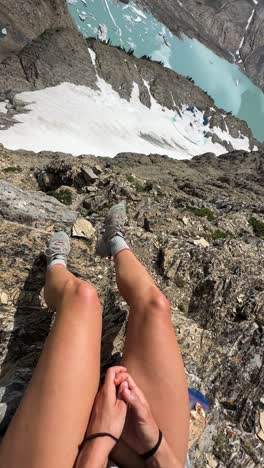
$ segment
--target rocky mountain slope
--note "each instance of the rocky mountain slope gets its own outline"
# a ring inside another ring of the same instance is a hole
[[[264,28],[263,24],[264,14],[264,4],[262,0],[240,0],[236,1],[228,0],[199,1],[193,0],[134,0],[140,5],[148,9],[176,35],[180,36],[184,33],[190,37],[196,38],[218,54],[231,62],[239,63],[242,69],[260,88],[264,89],[264,44]]]
[[[139,59],[121,49],[89,39],[85,41],[77,35],[81,47],[72,56],[76,56],[82,69],[80,76],[78,69],[72,73],[73,63],[64,56],[62,69],[59,62],[53,67],[52,63],[55,55],[60,53],[60,48],[56,44],[61,41],[60,32],[44,33],[48,49],[43,57],[41,48],[37,56],[29,45],[29,60],[34,70],[34,74],[18,83],[15,73],[9,81],[0,81],[2,88],[2,102],[0,102],[0,141],[11,149],[50,150],[69,151],[74,154],[90,153],[114,156],[119,151],[156,152],[178,158],[184,158],[210,151],[220,154],[235,149],[255,149],[263,147],[253,136],[246,123],[221,109],[217,108],[212,98],[194,84],[192,80],[184,77],[158,63],[146,59]],[[36,90],[30,93],[16,93],[18,85],[20,90]],[[50,47],[53,51],[46,62],[45,55],[50,53]],[[110,142],[110,147],[105,148],[105,142]],[[36,91],[45,87],[45,93]],[[85,55],[78,58],[79,51]],[[113,132],[113,124],[118,131]],[[85,87],[76,86],[85,83]],[[106,138],[102,140],[102,132]]]
[[[117,152],[134,150],[138,152],[168,154],[173,157],[188,157],[212,150],[217,154],[236,149],[254,149],[261,148],[245,122],[216,107],[214,101],[190,80],[148,59],[138,59],[122,50],[90,39],[86,40],[80,36],[71,18],[64,0],[45,2],[23,2],[23,9],[19,9],[16,0],[11,0],[7,8],[3,6],[0,16],[0,29],[5,32],[0,38],[0,142],[12,149],[69,151],[74,154],[90,153],[114,156]],[[104,148],[101,137],[102,131],[106,136],[112,133],[112,113],[111,104],[116,108],[115,125],[118,130],[119,140],[113,142],[113,150]],[[57,88],[38,95],[36,90],[50,88]],[[19,94],[23,91],[36,91],[31,94]],[[71,134],[71,149],[66,145]],[[59,88],[60,83],[74,84]],[[86,125],[88,118],[90,122],[89,132]],[[85,89],[79,88],[81,84]]]
[[[43,88],[47,86],[53,86],[64,81],[68,81],[89,86],[95,86],[95,75],[89,67],[89,56],[87,59],[87,50],[84,39],[78,33],[69,14],[66,2],[62,0],[28,0],[24,1],[12,0],[8,1],[0,0],[0,45],[0,91],[4,97],[6,91],[12,92]]]
[[[112,263],[94,256],[94,245],[106,211],[112,203],[126,199],[130,223],[127,229],[128,240],[134,251],[153,275],[157,283],[171,301],[173,321],[183,355],[190,386],[201,390],[210,400],[210,411],[207,422],[202,417],[202,427],[196,413],[192,414],[192,424],[199,426],[198,434],[204,433],[197,441],[197,431],[191,436],[193,467],[262,467],[264,460],[264,388],[263,337],[264,275],[264,216],[263,212],[264,192],[264,153],[235,152],[216,158],[212,153],[197,157],[190,161],[178,161],[156,155],[120,154],[114,159],[83,156],[76,158],[65,154],[12,152],[1,147],[0,156],[0,331],[0,417],[2,434],[25,388],[49,330],[53,315],[45,306],[42,289],[45,271],[44,247],[53,230],[62,228],[73,235],[69,268],[77,275],[92,282],[98,289],[104,309],[103,368],[118,361],[122,348],[128,310],[116,291]]]

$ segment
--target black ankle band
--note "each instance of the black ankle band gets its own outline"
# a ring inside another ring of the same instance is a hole
[[[146,460],[153,456],[156,453],[160,446],[162,441],[163,435],[161,431],[159,429],[159,436],[158,441],[154,448],[142,455],[139,456],[144,460]]]
[[[108,437],[112,438],[115,442],[118,442],[119,439],[112,435],[113,434],[107,433],[96,433],[86,437],[80,445],[79,448],[79,452],[81,451],[86,444],[87,443],[92,440],[97,438],[104,437]]]

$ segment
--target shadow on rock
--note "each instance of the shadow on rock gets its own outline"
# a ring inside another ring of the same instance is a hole
[[[52,314],[41,303],[40,293],[45,281],[45,260],[42,254],[35,259],[35,260],[18,299],[12,327],[7,332],[10,336],[4,340],[8,343],[6,356],[2,366],[2,371],[0,377],[0,435],[2,436],[6,430],[11,418],[14,414],[28,384],[41,352],[43,348],[44,343],[49,332],[52,319]]]
[[[101,373],[103,377],[107,369],[112,366],[119,365],[121,356],[121,351],[123,347],[123,333],[119,333],[124,326],[125,328],[126,318],[126,312],[119,307],[116,296],[113,291],[109,290],[106,296],[103,311],[103,325],[102,340],[101,363]],[[120,343],[115,343],[116,339],[120,341]],[[112,353],[114,349],[118,350],[113,354]]]

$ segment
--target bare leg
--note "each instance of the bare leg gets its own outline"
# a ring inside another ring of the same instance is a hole
[[[122,361],[122,365],[126,366],[138,385],[142,388],[151,406],[155,418],[171,447],[184,465],[187,453],[189,426],[189,410],[187,386],[183,364],[170,317],[170,306],[167,300],[156,286],[150,276],[130,250],[123,250],[115,256],[116,277],[119,291],[130,307],[130,311],[126,341]]]
[[[61,265],[55,265],[47,273],[45,292],[46,301],[50,307],[56,307],[57,313],[56,319],[46,343],[30,384],[16,414],[11,423],[0,448],[0,468],[72,468],[78,451],[78,446],[83,439],[99,383],[101,330],[102,326],[101,308],[96,291],[91,285],[76,278]]]

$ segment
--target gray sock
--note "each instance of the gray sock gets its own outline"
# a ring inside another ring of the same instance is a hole
[[[50,269],[52,266],[57,265],[62,265],[66,267],[64,268],[67,268],[67,264],[66,259],[61,256],[57,256],[59,257],[55,257],[52,259],[47,263],[47,269]]]
[[[109,243],[111,252],[111,254],[113,257],[121,251],[124,250],[130,250],[129,246],[127,244],[124,239],[124,238],[119,235],[115,235],[110,241]]]

